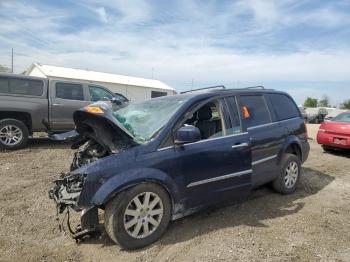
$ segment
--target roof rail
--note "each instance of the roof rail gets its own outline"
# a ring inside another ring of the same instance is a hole
[[[223,85],[216,85],[218,86],[213,86],[201,88],[194,89],[181,92],[179,93],[181,94],[188,93],[192,92],[205,90],[209,89],[220,88],[225,89],[227,88]]]
[[[258,88],[265,89],[264,86],[260,85],[256,86],[245,87],[245,89],[253,89]]]

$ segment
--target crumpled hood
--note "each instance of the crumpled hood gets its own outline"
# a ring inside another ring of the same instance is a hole
[[[76,132],[82,135],[86,132],[93,132],[95,138],[99,143],[108,148],[109,148],[112,153],[116,153],[118,150],[118,144],[122,141],[126,144],[137,145],[139,144],[130,133],[113,115],[113,109],[111,105],[105,102],[98,102],[85,107],[80,109],[74,112],[73,117],[76,127]],[[93,113],[88,110],[92,108],[97,108],[101,109],[103,113]]]

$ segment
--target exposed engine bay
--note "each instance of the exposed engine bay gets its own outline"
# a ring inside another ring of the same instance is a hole
[[[79,134],[79,136],[73,140],[72,149],[79,149],[74,155],[71,165],[71,171],[109,155],[118,153],[127,149],[136,144],[131,140],[122,135],[118,127],[113,127],[107,119],[99,118],[93,115],[83,112],[78,111],[75,115],[75,121],[77,125],[76,130]]]
[[[71,171],[93,162],[108,155],[108,150],[102,146],[95,140],[92,138],[89,140],[79,148],[79,151],[75,152],[74,155],[70,168]]]

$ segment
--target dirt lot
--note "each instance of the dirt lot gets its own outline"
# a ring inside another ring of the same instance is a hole
[[[256,190],[247,201],[241,204],[223,207],[191,216],[171,223],[166,233],[159,242],[141,250],[130,252],[121,250],[119,246],[114,245],[105,235],[98,239],[91,239],[77,245],[70,237],[59,232],[55,219],[55,208],[47,193],[53,179],[62,171],[67,170],[72,153],[68,145],[54,144],[46,140],[32,140],[30,148],[14,152],[0,152],[0,215],[1,219],[0,236],[0,261],[217,261],[221,260],[258,261],[350,261],[350,153],[324,153],[314,140],[310,141],[311,147],[310,157],[304,165],[302,180],[295,194],[284,196],[275,193],[267,187]],[[317,125],[308,126],[310,136],[314,138]]]

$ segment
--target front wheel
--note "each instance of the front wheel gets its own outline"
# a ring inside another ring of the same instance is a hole
[[[123,247],[127,249],[137,249],[148,245],[158,240],[165,231],[171,216],[171,203],[167,192],[161,187],[155,184],[147,183],[140,184],[119,194],[106,205],[105,212],[105,228],[108,235],[113,241],[118,243]]]
[[[274,180],[272,184],[274,189],[278,192],[282,194],[289,194],[295,191],[296,188],[300,178],[301,170],[301,163],[300,159],[296,155],[288,153],[284,154],[283,158],[280,164],[280,172],[278,177]]]
[[[24,147],[27,145],[29,134],[27,126],[22,122],[18,120],[14,119],[5,119],[0,121],[0,148],[11,150],[19,149]]]

